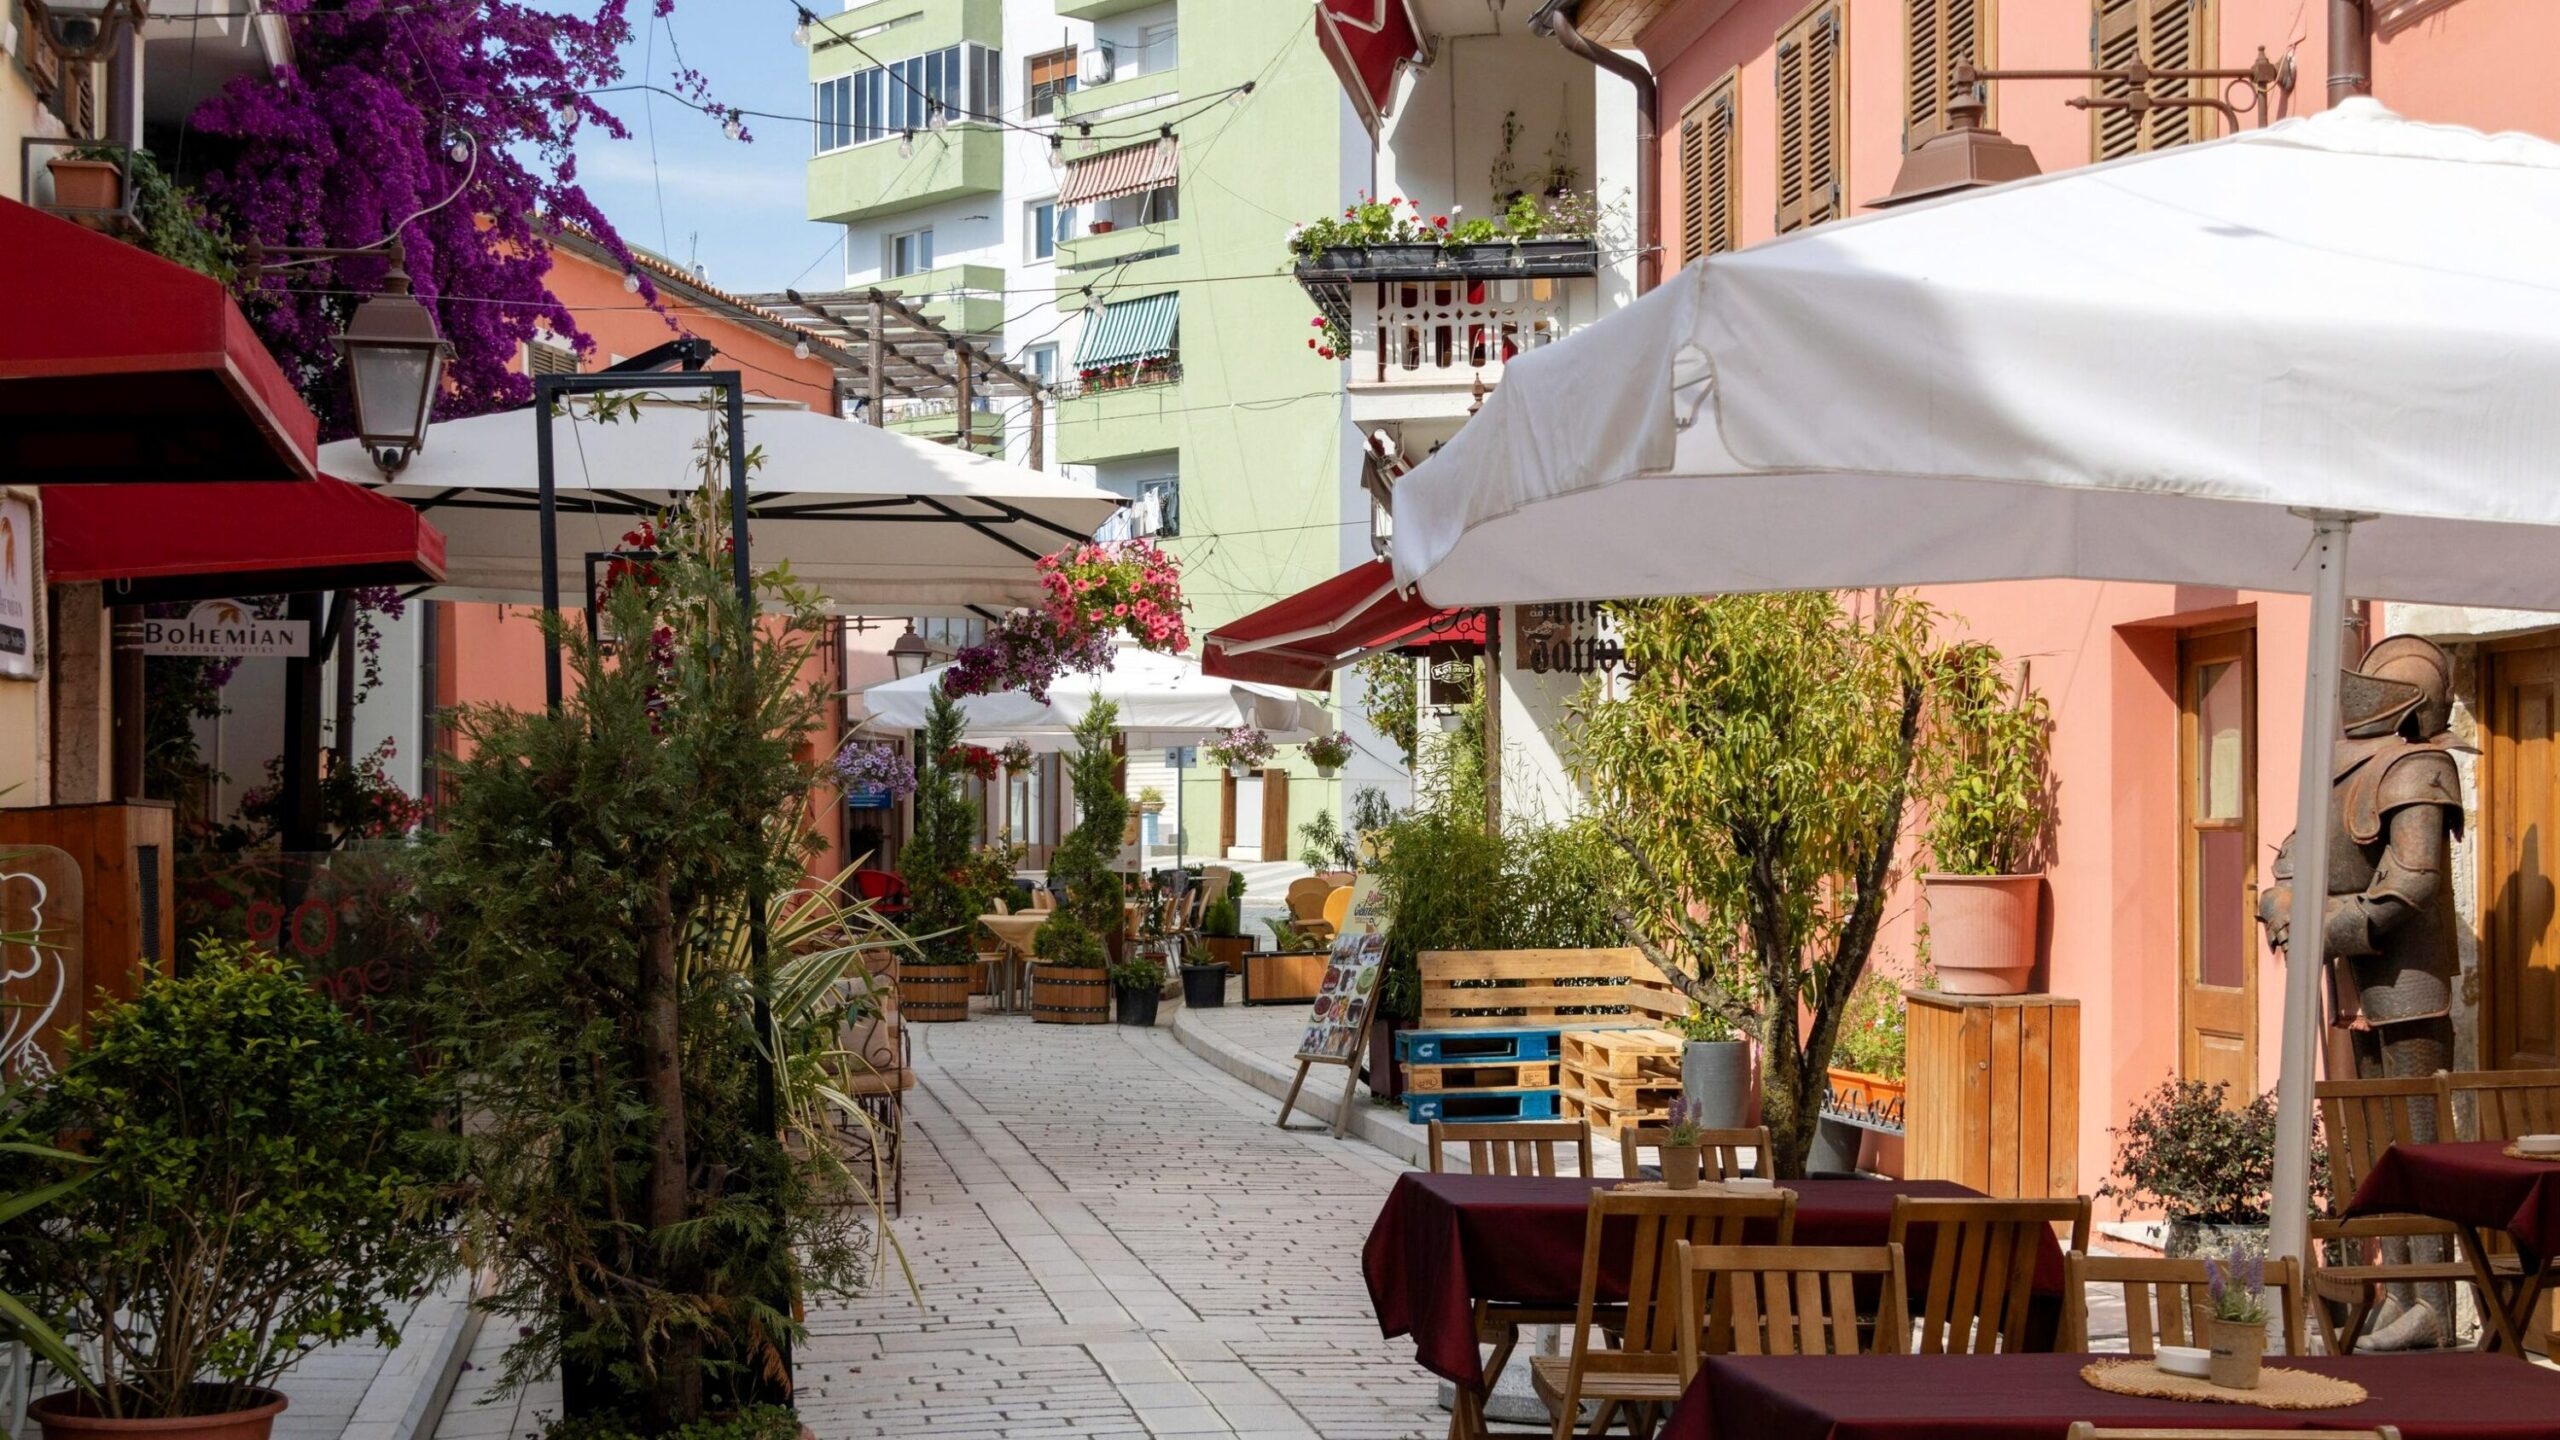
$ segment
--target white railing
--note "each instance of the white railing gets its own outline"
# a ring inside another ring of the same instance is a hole
[[[1456,276],[1423,280],[1362,281],[1351,283],[1352,381],[1353,387],[1467,385],[1480,376],[1488,386],[1496,383],[1509,359],[1559,339],[1573,328],[1596,318],[1596,281],[1587,277],[1477,278]]]

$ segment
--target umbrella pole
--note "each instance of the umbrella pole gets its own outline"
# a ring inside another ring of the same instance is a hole
[[[2338,727],[2338,678],[2342,662],[2349,532],[2359,515],[2337,511],[2307,511],[2314,533],[2308,561],[2316,567],[2309,635],[2294,848],[2289,943],[2287,948],[2269,1254],[2306,1260],[2310,1186],[2310,1148],[2314,1123],[2314,1065],[2325,1023],[2321,995],[2330,838],[2329,800],[2331,760]]]

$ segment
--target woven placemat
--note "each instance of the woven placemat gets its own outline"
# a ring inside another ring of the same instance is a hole
[[[1734,1190],[1720,1182],[1703,1180],[1684,1191],[1675,1191],[1666,1181],[1622,1181],[1612,1188],[1619,1193],[1680,1193],[1722,1196],[1771,1195],[1787,1187],[1780,1186],[1769,1189]]]
[[[2528,1152],[2522,1149],[2519,1144],[2512,1143],[2503,1148],[2502,1153],[2511,1158],[2538,1161],[2546,1163],[2560,1163],[2560,1154]]]
[[[2090,1364],[2080,1372],[2084,1381],[2101,1390],[2119,1394],[2194,1402],[2233,1404],[2280,1410],[2320,1410],[2360,1404],[2369,1397],[2367,1390],[2353,1382],[2311,1372],[2263,1365],[2257,1389],[2233,1389],[2215,1385],[2204,1379],[2163,1372],[2148,1358]]]

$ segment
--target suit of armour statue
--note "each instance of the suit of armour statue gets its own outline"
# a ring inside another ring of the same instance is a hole
[[[2377,644],[2341,683],[2342,737],[2333,751],[2329,859],[2321,953],[2329,963],[2335,1022],[2348,1028],[2358,1078],[2422,1078],[2449,1067],[2452,1057],[2451,992],[2457,961],[2450,883],[2450,845],[2464,827],[2460,783],[2449,737],[2451,666],[2441,648],[2418,636],[2395,636]],[[2436,1284],[2391,1286],[2360,1349],[2423,1349],[2452,1337],[2450,1288]],[[2274,863],[2275,880],[2259,909],[2272,943],[2281,949],[2291,940],[2292,836]],[[2444,1241],[2386,1241],[2386,1253],[2394,1260],[2443,1260]],[[2432,1109],[2415,1106],[2407,1119],[2413,1141],[2435,1140]]]

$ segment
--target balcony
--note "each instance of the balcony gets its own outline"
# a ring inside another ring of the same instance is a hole
[[[1179,449],[1183,391],[1179,359],[1145,370],[1099,377],[1061,382],[1055,420],[1057,456],[1064,463],[1091,463]]]
[[[1100,20],[1159,3],[1163,0],[1057,0],[1056,11],[1061,18],[1088,21]]]
[[[812,79],[843,71],[868,68],[872,63],[845,40],[829,36],[860,37],[861,48],[886,61],[967,41],[999,48],[1003,42],[1003,0],[874,0],[832,12],[825,6],[811,5],[822,17],[822,26],[813,26]],[[880,31],[883,25],[894,25],[894,30]]]
[[[1508,360],[1551,343],[1599,318],[1597,279],[1590,277],[1373,281],[1349,286],[1351,416],[1355,422],[1412,420],[1464,416],[1479,378],[1488,388],[1499,383]]]
[[[955,401],[947,397],[916,400],[888,400],[886,407],[886,429],[948,443],[958,430]],[[1000,450],[1005,428],[1004,416],[994,409],[978,409],[971,415],[972,448],[988,454]]]
[[[992,127],[966,123],[914,134],[911,155],[901,155],[899,138],[891,137],[817,155],[808,162],[807,217],[815,222],[846,223],[902,212],[973,194],[998,194],[1003,182],[1002,132]]]
[[[1061,294],[1078,291],[1091,279],[1090,275],[1075,273],[1135,261],[1146,261],[1179,253],[1174,234],[1179,221],[1161,221],[1118,228],[1102,234],[1087,233],[1065,240],[1059,245],[1058,262]],[[1133,288],[1150,283],[1150,272],[1134,267],[1120,278],[1123,287]]]
[[[1179,65],[1168,66],[1142,74],[1123,73],[1107,83],[1081,86],[1078,90],[1058,95],[1054,119],[1061,122],[1090,118],[1116,108],[1178,95],[1181,89]],[[1071,138],[1068,153],[1070,159],[1078,158]]]
[[[916,299],[919,310],[946,328],[965,335],[990,335],[1002,330],[1006,274],[1000,266],[964,264],[883,280],[876,287],[882,291]]]

